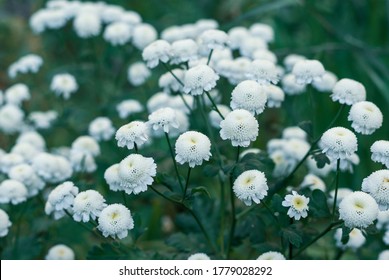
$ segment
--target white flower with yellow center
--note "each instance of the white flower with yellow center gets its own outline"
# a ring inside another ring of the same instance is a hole
[[[211,143],[208,137],[201,133],[194,131],[189,131],[180,135],[177,140],[175,146],[176,156],[175,158],[178,163],[183,164],[188,163],[191,168],[195,167],[197,165],[201,165],[204,160],[208,161],[211,155],[210,148],[211,150]]]
[[[267,180],[264,173],[257,170],[248,170],[239,175],[235,181],[233,185],[233,190],[238,199],[242,200],[249,207],[252,203],[252,201],[257,204],[261,203],[260,202],[267,194],[268,189]]]
[[[115,191],[123,190],[122,186],[122,180],[119,175],[119,164],[115,164],[106,169],[106,170],[104,174],[104,178],[109,187],[110,190]]]
[[[357,143],[357,139],[354,133],[348,129],[341,127],[335,127],[326,131],[322,136],[320,140],[319,145],[322,150],[326,155],[332,159],[344,159],[356,152],[358,147]]]
[[[71,94],[72,94],[78,90],[78,85],[75,78],[71,75],[66,73],[64,74],[58,74],[54,76],[51,82],[50,88],[57,96],[61,96],[62,95],[64,99],[69,99]]]
[[[179,126],[175,110],[169,107],[165,107],[157,110],[150,114],[148,118],[148,123],[153,129],[154,130],[159,131],[157,130],[162,130],[166,133],[170,133],[168,132],[173,128],[178,128]]]
[[[286,258],[281,253],[274,251],[270,251],[265,253],[264,253],[260,255],[257,259],[258,260],[286,260]]]
[[[111,204],[102,210],[98,219],[98,228],[102,233],[106,237],[110,236],[113,238],[117,238],[122,239],[128,236],[128,231],[134,228],[134,223],[133,219],[131,215],[131,211],[122,204]]]
[[[90,219],[95,220],[99,216],[101,212],[107,205],[103,196],[98,192],[94,190],[86,190],[88,191],[80,192],[75,198],[73,204],[73,219],[78,222],[82,221],[85,223],[89,221]]]
[[[47,260],[73,260],[75,259],[75,255],[73,250],[67,246],[62,244],[58,244],[49,249],[49,250],[45,258]]]
[[[142,145],[148,141],[149,134],[149,130],[147,125],[143,122],[139,121],[133,121],[119,128],[120,129],[116,132],[115,139],[119,142],[117,143],[119,147],[127,147],[129,150],[134,148],[135,144],[138,147],[142,146]]]
[[[301,188],[305,188],[307,187],[312,190],[318,189],[324,192],[326,190],[326,186],[323,180],[321,179],[317,176],[313,174],[307,174],[304,178],[301,184],[300,183]]]
[[[387,168],[389,168],[389,141],[383,140],[379,140],[375,142],[374,142],[370,149],[371,153],[372,153],[371,158],[374,162],[378,162],[383,164],[386,165]]]
[[[349,234],[349,238],[348,242],[344,245],[341,241],[342,235],[342,229],[338,228],[335,233],[335,237],[336,245],[339,248],[344,248],[342,249],[349,248],[355,250],[361,247],[366,241],[366,239],[363,234],[361,230],[354,228]]]
[[[349,113],[348,120],[352,122],[351,126],[353,127],[356,132],[366,135],[370,135],[371,134],[382,126],[383,120],[383,115],[379,108],[375,104],[371,102],[365,101],[361,101],[352,105]]]
[[[294,218],[296,220],[300,220],[301,218],[305,218],[307,217],[309,208],[308,205],[310,199],[306,197],[303,195],[299,195],[296,191],[292,191],[292,194],[286,195],[284,201],[282,202],[282,206],[286,207],[290,207],[287,213],[290,218]]]
[[[377,202],[379,205],[381,210],[385,210],[389,208],[389,170],[384,169],[374,172],[369,176],[363,180],[362,185],[362,191],[369,193]]]

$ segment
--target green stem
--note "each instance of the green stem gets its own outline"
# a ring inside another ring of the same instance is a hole
[[[125,206],[128,207],[128,203],[127,196],[125,191],[123,191],[122,194],[123,201]]]
[[[293,245],[289,240],[289,260],[291,260],[293,256]],[[293,225],[293,218],[290,218],[290,225]]]
[[[25,204],[24,205],[20,212],[19,216],[17,219],[16,229],[15,236],[13,251],[14,260],[15,259],[17,259],[19,243],[20,232],[22,219],[25,212],[27,208],[28,201],[23,203]]]
[[[337,251],[336,255],[335,256],[334,260],[340,260],[343,255],[345,252],[345,250],[341,248],[340,247]]]
[[[333,204],[332,215],[334,221],[335,219],[335,214],[337,202],[338,190],[339,186],[339,182],[340,166],[340,159],[337,159],[336,179],[335,187],[335,191]]]
[[[136,153],[138,154],[139,152],[138,151],[138,147],[136,143],[134,143],[134,148]]]
[[[213,52],[213,49],[211,49],[207,59],[207,65],[209,65]]]
[[[185,200],[188,186],[189,186],[189,181],[192,168],[190,167],[188,168],[188,172],[187,174],[185,187],[184,192],[182,199],[182,203]]]
[[[177,163],[174,154],[172,146],[169,138],[168,133],[165,132],[165,136],[168,144],[170,153],[173,161],[174,167],[176,173],[177,179],[181,188],[182,192],[184,190],[183,185],[181,181],[180,176],[178,170]]]
[[[204,91],[211,103],[213,107],[213,108],[219,115],[223,120],[225,119],[221,112],[218,109],[218,108],[213,99],[208,91]]]

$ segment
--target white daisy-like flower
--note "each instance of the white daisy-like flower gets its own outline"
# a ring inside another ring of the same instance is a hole
[[[138,194],[147,190],[147,186],[152,184],[156,175],[156,170],[157,166],[152,158],[145,157],[139,154],[132,154],[123,159],[119,164],[119,176],[122,180],[121,182],[121,186],[126,193],[131,195],[131,193]]]
[[[210,257],[204,253],[197,253],[190,255],[188,258],[188,260],[210,260]]]
[[[181,83],[177,80],[183,81],[184,79],[185,72],[181,69],[173,69],[172,72],[174,76],[169,72],[166,73],[162,75],[159,79],[158,84],[163,90],[165,93],[169,94],[172,92],[181,92],[183,87]]]
[[[211,29],[204,31],[198,38],[201,46],[206,48],[208,51],[216,49],[222,49],[227,45],[228,41],[228,35],[223,31],[215,29]]]
[[[209,119],[212,126],[218,129],[220,128],[220,122],[223,120],[216,110],[212,110],[209,114]],[[216,106],[218,107],[217,108],[222,115],[224,116],[228,115],[231,111],[231,110],[228,106],[220,104]]]
[[[296,62],[296,63],[293,67],[292,72],[293,74],[296,78],[296,83],[299,84],[309,84],[316,80],[318,80],[322,79],[323,75],[325,74],[325,70],[323,66],[320,61],[316,60],[303,60]]]
[[[258,49],[260,50],[256,50],[253,54],[253,59],[256,60],[267,60],[275,64],[277,63],[277,56],[272,52],[266,49]]]
[[[43,63],[43,59],[39,56],[34,54],[29,54],[20,58],[15,62],[10,65],[8,69],[8,76],[13,79],[20,73],[24,74],[29,73],[37,73],[41,67]]]
[[[248,70],[247,75],[248,78],[256,81],[261,85],[268,85],[271,83],[275,84],[277,83],[279,79],[278,74],[276,67],[272,61],[260,59],[253,60]]]
[[[26,142],[34,146],[38,149],[43,151],[45,148],[46,147],[45,140],[40,134],[35,131],[28,131],[21,133],[16,140],[16,142],[17,144]]]
[[[171,48],[171,63],[174,64],[179,64],[185,62],[196,60],[198,57],[198,46],[194,40],[190,39],[182,39],[184,40],[179,40],[172,43]]]
[[[377,218],[377,222],[376,225],[377,229],[381,230],[385,228],[385,226],[388,230],[389,226],[389,209],[384,211],[379,211]]]
[[[364,179],[362,183],[362,191],[369,193],[377,202],[382,210],[385,210],[389,208],[389,170],[384,169],[382,170],[376,171]]]
[[[197,35],[198,35],[205,31],[205,30],[214,29],[218,28],[219,26],[218,22],[216,20],[212,19],[199,19],[194,25],[194,26],[196,29]]]
[[[211,150],[211,143],[208,137],[201,133],[194,131],[187,131],[179,136],[176,142],[175,146],[176,156],[175,158],[178,163],[183,164],[188,163],[191,168],[195,167],[197,165],[202,165],[203,161],[208,161],[211,155],[210,148]]]
[[[147,109],[149,113],[151,113],[158,110],[159,109],[167,107],[170,107],[171,95],[165,92],[157,92],[150,97],[147,102]]]
[[[297,83],[295,75],[291,74],[287,74],[281,79],[282,88],[287,95],[298,95],[304,93],[306,90],[306,84],[301,84]]]
[[[230,106],[233,110],[238,109],[244,109],[248,111],[254,115],[262,113],[264,111],[267,100],[267,96],[264,90],[258,82],[249,80],[247,80],[238,84],[234,89],[231,94],[231,101]]]
[[[265,41],[266,42],[272,42],[274,39],[274,31],[272,27],[266,24],[260,23],[255,23],[250,26],[249,31],[253,36],[259,37]]]
[[[77,172],[93,173],[97,169],[97,165],[93,156],[93,155],[86,151],[82,151],[77,149],[71,149],[69,157],[70,162],[74,171]]]
[[[158,65],[160,60],[162,63],[166,63],[169,61],[171,54],[171,46],[167,41],[163,40],[156,40],[145,48],[142,53],[142,57],[143,59],[146,63],[148,68],[154,68]]]
[[[344,245],[341,241],[342,235],[342,229],[338,228],[335,233],[334,237],[336,242],[336,246],[343,249],[350,248],[354,250],[358,249],[359,248],[365,244],[366,240],[365,236],[363,235],[362,231],[356,228],[352,229],[350,233],[349,234],[349,238],[348,242]]]
[[[78,85],[75,78],[71,75],[67,73],[63,74],[58,74],[54,76],[51,82],[50,89],[58,96],[63,96],[64,99],[69,99],[71,95],[72,94],[78,90]]]
[[[357,191],[348,195],[343,198],[339,205],[339,209],[340,219],[344,221],[345,225],[350,228],[365,228],[372,224],[376,219],[378,215],[379,208],[377,203],[374,198],[370,195],[364,192]]]
[[[228,32],[229,40],[228,38],[230,48],[233,50],[239,49],[239,48],[241,44],[246,38],[250,36],[247,28],[241,26],[237,26],[230,29]]]
[[[31,97],[29,89],[25,84],[19,83],[10,87],[4,92],[5,96],[5,100],[8,104],[12,104],[17,106],[21,105],[23,101],[29,100]]]
[[[285,152],[286,157],[296,162],[296,163],[303,159],[306,154],[307,154],[310,148],[310,144],[303,140],[297,139],[298,138],[293,138],[285,141],[282,150],[283,148],[284,154]]]
[[[333,72],[326,71],[324,75],[323,75],[321,79],[314,80],[312,84],[313,87],[317,90],[321,92],[332,92],[333,88],[338,80],[338,79],[335,74],[331,73]]]
[[[135,86],[139,86],[145,83],[147,79],[151,76],[151,72],[147,67],[145,63],[141,62],[137,62],[135,63],[134,63],[129,66],[127,74],[128,80],[131,84]]]
[[[305,188],[307,187],[312,190],[318,189],[324,192],[326,190],[326,186],[323,180],[321,179],[317,176],[313,174],[307,174],[304,178],[301,184],[300,183],[301,188]]]
[[[389,141],[383,140],[379,140],[375,142],[374,142],[370,149],[371,153],[372,153],[371,158],[374,162],[378,162],[384,164],[388,169],[389,167]]]
[[[30,197],[34,196],[41,190],[45,187],[45,184],[43,180],[38,177],[35,171],[30,165],[26,164],[20,164],[11,168],[9,172],[8,173],[9,178],[20,182],[27,188],[28,192],[28,197]]]
[[[32,161],[32,166],[35,171],[45,182],[52,183],[58,183],[70,178],[72,176],[73,172],[72,166],[68,159],[62,156],[45,153],[41,153],[35,157]]]
[[[9,216],[4,210],[0,209],[0,237],[4,237],[8,235],[9,229],[10,228],[12,224],[9,218]]]
[[[258,122],[253,115],[249,112],[245,110],[241,109],[237,109],[228,114],[223,121],[220,122],[220,135],[223,140],[231,140],[233,146],[237,146],[248,147],[251,141],[255,141],[258,135]]]
[[[142,112],[144,109],[143,105],[138,101],[136,100],[128,99],[130,100],[125,100],[119,103],[116,107],[116,109],[121,119],[124,119],[134,114]]]
[[[98,141],[105,141],[110,140],[115,132],[115,128],[113,126],[112,122],[109,118],[105,117],[99,117],[95,119],[89,124],[88,131],[90,136],[91,136]]]
[[[30,144],[30,143],[25,142],[23,143],[19,143],[13,146],[11,150],[11,154],[18,154],[22,156],[24,161],[29,163],[32,162],[33,158],[43,151]]]
[[[355,103],[366,100],[366,91],[364,86],[360,83],[354,80],[345,78],[340,80],[335,84],[333,88],[331,97],[333,101],[337,101],[342,104],[352,105]]]
[[[149,136],[149,132],[147,124],[141,121],[134,121],[120,127],[116,133],[115,138],[117,140],[119,148],[120,147],[126,147],[130,150],[133,149],[135,144],[139,147],[141,146],[148,141]]]
[[[292,70],[294,66],[297,62],[306,60],[306,57],[305,57],[301,55],[293,54],[289,54],[284,58],[283,62],[287,71],[292,71]]]
[[[46,260],[73,260],[75,259],[75,255],[73,250],[69,247],[65,245],[61,244],[58,244],[50,248],[46,256],[45,257]]]
[[[375,104],[371,102],[365,101],[360,101],[352,105],[348,116],[348,120],[352,122],[351,126],[353,127],[355,131],[362,134],[369,135],[382,126],[383,119],[383,115],[379,108]]]
[[[378,260],[389,260],[389,249],[387,250],[385,250],[381,252],[380,253],[378,256]]]
[[[356,152],[358,147],[357,143],[357,139],[354,133],[348,129],[341,127],[335,127],[328,130],[322,135],[319,145],[324,153],[332,159],[344,159]]]
[[[58,114],[57,112],[53,110],[48,110],[50,111],[42,112],[39,111],[31,112],[28,117],[29,120],[33,125],[36,129],[49,129],[56,120],[58,118]]]
[[[97,157],[100,153],[100,148],[98,143],[95,139],[90,136],[80,136],[74,140],[71,146],[72,150],[78,151],[84,154],[89,154],[95,157],[96,155]]]
[[[264,86],[264,90],[267,96],[267,107],[272,108],[277,108],[281,107],[281,105],[285,98],[285,94],[281,88],[277,86],[271,85],[267,85],[269,86]]]
[[[167,107],[166,108],[162,108],[155,111],[149,115],[148,119],[148,123],[153,129],[154,130],[162,130],[166,133],[170,133],[168,132],[173,128],[178,128],[179,124],[176,117],[176,113],[174,109]]]
[[[116,21],[119,19],[120,19],[124,12],[124,8],[120,6],[116,5],[105,5],[105,2],[103,8],[103,9],[100,10],[100,14],[102,19],[104,23],[111,23]]]
[[[139,24],[137,24],[134,28],[133,32],[132,41],[133,45],[140,50],[142,50],[147,46],[156,40],[158,36],[157,32],[155,28],[149,24],[143,23]]]
[[[88,38],[98,36],[100,33],[102,25],[99,15],[90,11],[85,11],[80,13],[74,18],[73,25],[74,28],[78,37],[83,38]]]
[[[4,203],[2,204],[9,203],[15,205],[19,204],[27,200],[28,192],[26,186],[22,183],[18,181],[10,179],[9,179],[2,181],[0,184],[0,203]]]
[[[206,65],[198,64],[200,65],[195,66],[191,68],[185,72],[184,81],[184,86],[183,90],[185,93],[189,93],[193,96],[200,95],[205,91],[209,91],[216,86],[216,81],[219,80],[219,77],[212,68]]]
[[[19,107],[12,104],[7,104],[5,105],[0,107],[0,130],[6,134],[12,134],[18,132],[23,125],[24,113]]]
[[[276,177],[283,177],[287,175],[292,171],[296,164],[295,160],[293,160],[289,157],[287,156],[283,150],[277,150],[270,153],[269,152],[269,157],[271,158],[275,165],[274,169],[273,170],[273,176]]]
[[[299,139],[305,141],[306,141],[307,137],[307,133],[304,130],[297,126],[290,126],[292,127],[287,127],[283,130],[282,134],[282,138],[285,139]]]
[[[128,11],[122,11],[121,15],[120,16],[120,21],[123,22],[124,22],[130,25],[136,25],[141,23],[142,22],[142,18],[141,17],[137,12],[133,11]],[[115,18],[114,18],[115,20],[117,19]]]
[[[106,182],[109,186],[109,189],[116,192],[116,191],[123,190],[122,185],[122,180],[119,175],[119,164],[115,164],[106,169],[106,170],[104,174],[104,178]]]
[[[0,160],[0,171],[4,173],[8,173],[12,167],[16,166],[25,162],[25,161],[22,155],[18,154],[10,153],[7,154],[5,153],[1,155]]]
[[[282,202],[282,206],[287,207],[289,207],[287,214],[290,218],[294,218],[295,220],[299,220],[302,218],[306,218],[308,215],[309,206],[308,206],[310,199],[306,197],[303,195],[298,194],[296,191],[292,191],[292,194],[290,194],[286,195],[284,201]]]
[[[99,216],[101,212],[107,205],[103,196],[98,192],[94,190],[88,190],[79,193],[74,199],[73,206],[72,211],[73,209],[73,219],[78,222],[83,221],[81,222],[87,223],[90,219],[95,220]]]
[[[48,197],[45,207],[45,214],[49,215],[53,214],[55,219],[59,219],[65,216],[65,211],[70,210],[73,204],[75,196],[78,194],[79,190],[72,182],[66,181],[55,188],[51,191]]]
[[[267,43],[262,39],[258,37],[248,36],[245,40],[241,42],[239,49],[240,54],[245,57],[250,58],[253,56],[254,52],[260,49],[267,49]]]
[[[130,25],[124,22],[113,22],[106,27],[103,36],[104,40],[115,46],[118,45],[123,45],[129,42],[131,38],[132,33],[132,29]]]
[[[111,236],[112,238],[116,238],[122,239],[128,236],[128,231],[134,228],[134,223],[133,219],[131,215],[131,211],[122,204],[111,204],[102,210],[98,219],[98,228],[102,233],[106,237]]]
[[[244,202],[246,206],[251,206],[252,202],[259,204],[260,202],[267,194],[268,189],[267,180],[264,173],[257,170],[248,170],[239,175],[234,182],[233,186],[233,190],[238,199]]]
[[[286,258],[281,253],[274,251],[270,251],[265,253],[264,253],[260,255],[257,259],[258,260],[286,260]]]

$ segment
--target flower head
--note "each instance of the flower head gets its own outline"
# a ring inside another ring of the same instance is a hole
[[[10,203],[14,205],[16,205],[25,201],[26,201],[28,195],[28,191],[24,184],[18,181],[10,179],[9,179],[2,181],[0,185],[0,203]]]
[[[151,43],[155,41],[156,40],[158,35],[156,29],[152,26],[149,24],[144,23],[140,23],[135,26],[133,31],[133,35],[132,42],[137,49],[142,50]]]
[[[5,105],[0,107],[0,130],[6,134],[12,134],[19,131],[23,124],[24,114],[24,113],[18,106],[11,104],[7,104]]]
[[[383,164],[386,165],[387,168],[389,168],[389,141],[384,140],[381,140],[374,142],[370,149],[371,153],[372,153],[371,158],[374,162],[378,162]]]
[[[85,11],[80,13],[74,18],[73,25],[77,35],[81,38],[88,38],[93,37],[99,35],[99,34],[101,30],[101,21],[99,16],[95,13],[91,11]]]
[[[312,190],[318,189],[324,192],[326,190],[326,186],[323,180],[317,176],[313,174],[307,174],[300,185],[303,188],[307,187]]]
[[[106,237],[110,236],[113,238],[117,238],[122,239],[128,236],[128,231],[134,228],[134,222],[130,210],[121,204],[111,204],[102,210],[98,219],[98,228],[102,233]]]
[[[212,126],[219,129],[220,127],[220,122],[223,120],[216,110],[212,110],[209,114],[209,116],[210,122]],[[217,108],[222,115],[224,116],[228,115],[231,111],[231,109],[227,106],[220,104],[221,105],[217,105]]]
[[[139,86],[145,83],[147,79],[151,76],[151,72],[143,62],[137,62],[130,65],[127,72],[128,81],[133,85],[135,86]]]
[[[41,190],[45,187],[45,184],[43,180],[37,175],[35,171],[30,165],[26,164],[20,164],[11,168],[8,174],[9,178],[20,182],[27,188],[28,192],[28,197],[30,197],[34,196]]]
[[[277,86],[271,85],[269,85],[264,87],[264,90],[267,96],[267,106],[270,108],[277,108],[281,107],[281,103],[283,102],[285,98],[285,94],[281,88]]]
[[[342,237],[342,229],[338,228],[335,233],[335,236],[336,246],[343,249],[350,248],[354,250],[355,250],[361,247],[366,241],[366,239],[361,230],[360,230],[356,228],[352,229],[350,233],[349,234],[349,238],[348,242],[344,245],[341,241]]]
[[[171,48],[172,55],[171,58],[171,63],[174,64],[178,64],[194,60],[198,58],[198,46],[194,40],[190,39],[185,39],[181,40],[178,40],[172,43]]]
[[[73,250],[69,247],[65,245],[61,244],[58,244],[50,248],[46,256],[45,257],[46,260],[73,260],[75,259],[75,255]]]
[[[200,65],[195,66],[191,68],[185,72],[184,81],[184,87],[183,89],[185,93],[189,93],[194,96],[200,95],[205,91],[209,91],[216,86],[216,82],[219,78],[212,68],[206,65],[198,64]]]
[[[234,182],[233,186],[233,190],[236,196],[241,200],[248,206],[252,205],[252,201],[257,204],[261,203],[260,202],[267,194],[268,189],[267,180],[264,173],[257,170],[248,170],[239,175]]]
[[[13,104],[17,106],[21,105],[23,101],[28,100],[31,98],[30,92],[28,87],[24,84],[19,83],[10,87],[4,92],[5,96],[5,99],[8,104]]]
[[[210,257],[204,253],[197,253],[190,255],[188,258],[188,260],[210,260]]]
[[[328,71],[327,70],[320,80],[314,80],[312,84],[315,89],[321,92],[330,92],[334,89],[333,88],[338,80],[338,79],[335,74],[332,73]]]
[[[275,251],[270,251],[265,253],[264,253],[260,255],[257,259],[258,260],[286,260],[284,256],[280,253]]]
[[[317,60],[301,60],[294,64],[292,72],[296,79],[297,84],[309,84],[316,80],[320,80],[323,76],[325,74],[325,70],[322,64]]]
[[[178,128],[179,124],[176,118],[176,113],[174,109],[167,107],[166,108],[162,108],[155,111],[149,115],[148,119],[148,123],[153,129],[154,130],[162,130],[166,133],[170,133],[168,132],[173,128]]]
[[[248,78],[256,81],[261,85],[270,85],[270,83],[276,84],[277,83],[279,79],[278,74],[276,67],[272,61],[261,59],[257,59],[253,61],[252,62],[248,70],[247,76]]]
[[[121,119],[124,119],[130,116],[130,115],[142,112],[144,109],[142,105],[139,101],[130,99],[129,100],[125,100],[119,103],[116,107],[116,109]]]
[[[369,193],[377,202],[382,210],[385,210],[389,208],[389,170],[384,169],[374,172],[363,180],[362,185],[362,191]]]
[[[133,121],[119,128],[119,129],[116,133],[115,138],[118,142],[118,146],[121,147],[125,147],[125,146],[129,149],[133,149],[135,144],[139,147],[141,146],[148,141],[149,133],[148,127],[145,122],[137,121]]]
[[[160,60],[164,64],[165,63],[169,61],[171,54],[171,46],[167,41],[163,40],[156,40],[145,48],[142,53],[142,57],[144,61],[146,61],[147,66],[150,68],[154,68],[158,65]]]
[[[57,96],[61,96],[62,95],[64,99],[69,99],[71,94],[72,94],[78,90],[78,85],[75,78],[71,75],[66,73],[64,74],[58,74],[54,76],[51,82],[50,88]]]
[[[48,216],[53,213],[55,219],[59,219],[65,215],[65,211],[71,209],[75,196],[79,193],[78,187],[75,186],[73,182],[68,181],[59,185],[51,191],[48,197],[45,207],[45,212]]]
[[[263,112],[267,101],[267,97],[266,93],[258,82],[247,80],[240,83],[236,86],[232,92],[231,97],[231,101],[230,105],[233,110],[238,109],[244,109],[248,111],[253,114],[259,114]]]
[[[90,219],[95,220],[100,214],[103,209],[107,206],[104,198],[100,193],[94,190],[89,190],[78,193],[74,199],[73,206],[72,211],[73,209],[73,219],[78,222],[82,221],[85,223],[89,221]]]
[[[123,189],[122,186],[122,180],[119,175],[119,164],[115,164],[106,169],[106,170],[104,174],[104,178],[106,182],[109,186],[109,189],[113,191],[118,191]]]
[[[335,159],[344,159],[356,152],[358,147],[357,143],[357,139],[354,133],[348,129],[341,127],[337,127],[327,130],[322,136],[319,145],[322,149],[323,153],[326,153],[330,158]]]
[[[175,158],[178,163],[183,164],[188,163],[191,168],[195,167],[197,165],[201,165],[204,160],[208,161],[211,154],[210,150],[211,148],[211,143],[208,137],[201,133],[194,131],[187,131],[179,136],[176,142],[175,146],[176,156]]]
[[[4,210],[0,209],[0,237],[6,237],[12,224],[7,213]]]
[[[206,48],[209,51],[215,49],[222,49],[227,45],[228,41],[228,36],[224,31],[215,29],[208,29],[203,32],[198,38],[201,46]]]
[[[33,73],[37,73],[42,65],[43,64],[43,60],[40,56],[33,54],[29,54],[20,58],[15,62],[10,65],[8,69],[8,76],[13,79],[14,78],[20,73],[21,73],[25,74],[30,72]]]
[[[351,108],[349,113],[348,120],[352,122],[352,126],[356,132],[367,135],[371,135],[374,131],[382,126],[383,119],[383,115],[379,108],[375,104],[371,102],[365,101],[359,101],[361,102],[354,103]]]
[[[130,39],[132,34],[132,30],[131,26],[127,23],[123,22],[114,22],[110,24],[106,27],[106,28],[103,35],[104,40],[108,41],[110,43],[115,46],[118,45],[123,45],[127,43]]]
[[[296,76],[292,74],[287,74],[282,78],[281,82],[283,91],[288,95],[299,95],[306,91],[306,84],[301,84],[297,83]]]
[[[290,207],[289,208],[287,213],[290,218],[294,218],[296,220],[300,220],[300,218],[306,218],[308,214],[309,206],[308,206],[310,199],[306,197],[303,195],[299,195],[296,191],[292,191],[292,194],[286,195],[284,201],[282,202],[282,206],[286,207]]]
[[[340,80],[335,84],[333,88],[331,97],[333,101],[337,101],[342,104],[352,105],[353,104],[361,101],[365,101],[366,97],[366,91],[364,86],[360,83],[354,80],[345,78]]]
[[[113,127],[112,122],[109,118],[105,117],[99,117],[95,119],[89,124],[89,126],[88,131],[91,136],[98,141],[102,141],[103,140],[105,141],[110,140],[115,132],[115,128]]]

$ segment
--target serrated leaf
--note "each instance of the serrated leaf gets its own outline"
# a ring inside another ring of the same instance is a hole
[[[192,188],[191,193],[193,195],[197,193],[202,194],[209,197],[210,199],[211,197],[210,193],[209,193],[207,188],[203,186],[199,186],[199,187]]]
[[[171,192],[164,192],[163,194],[167,197],[176,202],[180,202],[182,197],[182,195],[177,193]]]
[[[325,218],[323,217],[328,217],[331,215],[328,207],[326,195],[321,190],[315,189],[317,190],[313,190],[313,191],[310,198],[309,206],[309,210],[312,214],[314,217]]]
[[[303,130],[311,137],[313,136],[313,126],[311,121],[303,121],[299,123],[298,126]]]
[[[204,166],[203,170],[203,174],[208,177],[213,177],[217,175],[218,175],[219,171],[219,167],[214,165],[208,164]]]
[[[295,228],[291,226],[290,227],[281,229],[281,235],[283,238],[294,246],[298,248],[302,243],[303,240],[301,235],[300,231]]]
[[[231,163],[233,164],[226,164],[222,169],[225,174],[228,175],[231,173],[235,166],[235,163]]]
[[[371,235],[375,235],[379,233],[380,232],[376,227],[374,224],[372,224],[366,228],[365,231],[367,234]]]
[[[272,203],[272,207],[275,211],[276,212],[284,212],[286,208],[283,206],[282,205],[282,201],[283,201],[282,197],[278,194],[275,194],[272,199],[271,205]]]
[[[326,164],[330,164],[330,159],[323,153],[317,153],[319,154],[315,154],[314,153],[313,158],[316,162],[316,164],[319,169],[323,168]]]

